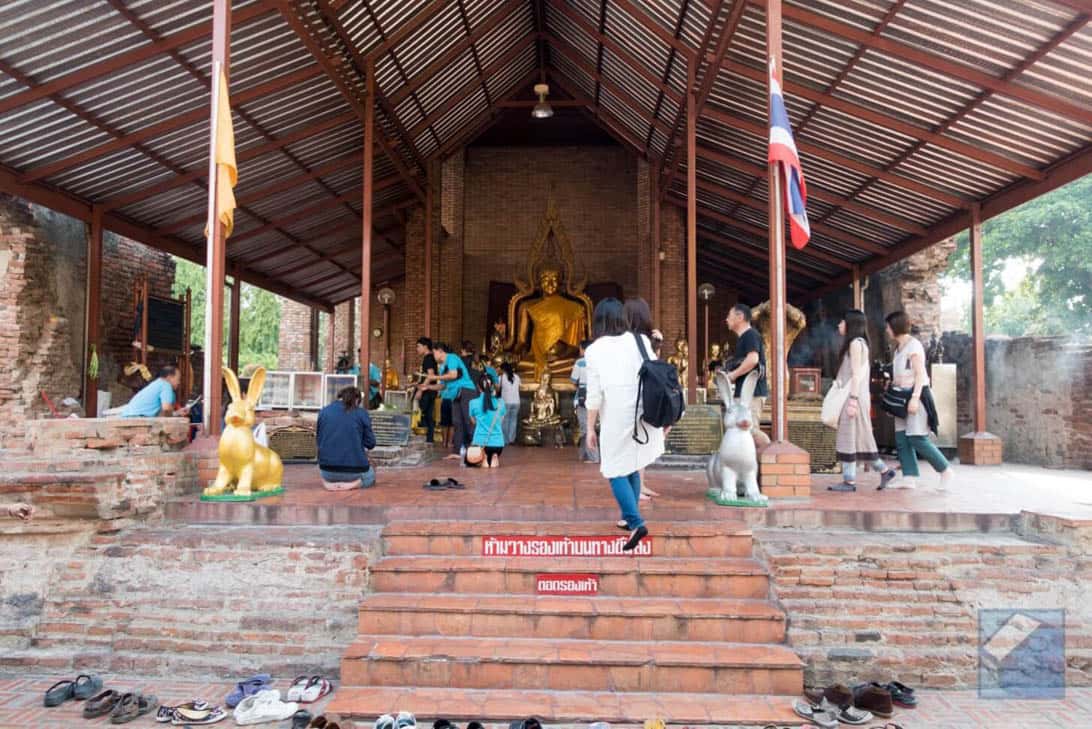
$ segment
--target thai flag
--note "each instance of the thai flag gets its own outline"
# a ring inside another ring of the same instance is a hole
[[[770,59],[770,124],[768,162],[777,164],[783,175],[782,187],[785,198],[785,207],[790,223],[791,242],[796,249],[804,249],[810,238],[810,228],[806,211],[806,186],[795,143],[793,138],[791,125],[785,107],[781,88],[775,73],[774,59]]]

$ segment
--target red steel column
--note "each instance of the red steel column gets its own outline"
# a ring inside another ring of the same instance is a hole
[[[768,374],[771,410],[771,440],[775,443],[786,441],[786,401],[785,302],[786,277],[783,204],[783,196],[780,173],[776,164],[768,164],[769,190],[769,283],[770,293],[771,349],[770,358],[771,370]],[[773,63],[778,83],[782,81],[782,27],[781,0],[767,0],[766,21],[766,38],[768,61]]]
[[[361,286],[361,304],[360,319],[368,334],[362,333],[360,350],[360,367],[367,383],[370,361],[370,321],[372,240],[374,140],[375,72],[373,63],[367,63],[366,78],[367,90],[364,113],[363,166],[362,237]]]
[[[969,255],[973,286],[972,332],[973,336],[973,379],[974,387],[973,428],[976,433],[985,433],[987,429],[986,417],[984,299],[982,247],[980,204],[974,203],[971,207],[971,218]]]
[[[661,262],[660,258],[661,250],[661,206],[659,190],[661,166],[657,165],[655,172],[651,178],[651,194],[652,217],[651,226],[653,261],[653,293],[652,312],[654,325],[659,328],[663,326],[661,316]]]
[[[218,436],[221,431],[221,405],[223,350],[223,320],[226,255],[225,229],[219,221],[220,213],[217,196],[216,137],[218,104],[228,102],[218,98],[220,85],[216,76],[222,67],[225,78],[229,78],[231,15],[231,0],[214,0],[213,11],[212,66],[210,117],[208,231],[206,266],[206,329],[204,360],[205,429],[209,435]]]
[[[423,315],[424,321],[423,336],[431,337],[432,304],[432,243],[433,229],[432,220],[433,216],[434,194],[433,190],[434,178],[432,174],[432,165],[429,163],[427,170],[428,178],[426,188],[426,196],[424,230],[425,237],[424,250],[424,275],[423,280],[424,296],[424,308]]]
[[[238,374],[239,370],[240,336],[241,290],[241,282],[236,274],[231,284],[230,295],[228,367]]]
[[[103,229],[102,224],[103,209],[98,205],[93,205],[87,253],[87,284],[85,368],[84,400],[86,416],[94,418],[97,414],[97,402],[98,382],[88,375],[92,352],[96,353],[101,363],[100,322],[102,276]]]
[[[685,385],[687,390],[687,402],[696,403],[697,379],[697,368],[695,359],[699,354],[698,345],[696,247],[697,206],[696,167],[696,97],[695,80],[697,60],[692,58],[688,60],[687,117],[687,302],[687,338],[689,349],[690,364]]]

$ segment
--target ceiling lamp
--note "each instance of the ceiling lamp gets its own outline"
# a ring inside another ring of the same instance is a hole
[[[549,93],[549,85],[542,83],[534,85],[534,93],[538,95],[539,101],[533,108],[531,114],[533,118],[540,119],[544,119],[552,117],[554,112],[550,104],[546,101],[546,97]]]

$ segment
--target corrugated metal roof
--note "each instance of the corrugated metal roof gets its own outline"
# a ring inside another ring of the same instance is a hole
[[[398,210],[412,203],[429,159],[451,153],[499,117],[498,104],[544,74],[557,95],[589,99],[588,113],[625,144],[663,169],[662,187],[671,202],[685,199],[685,149],[678,144],[684,129],[688,64],[695,64],[702,115],[697,124],[699,204],[705,258],[716,257],[717,240],[730,242],[737,254],[764,256],[766,124],[764,3],[739,0],[458,0],[437,3],[415,0],[234,0],[231,89],[240,169],[239,212],[228,254],[234,263],[312,301],[352,295],[352,277],[358,273],[362,138],[359,121],[367,64],[374,62],[378,93],[377,128],[394,161],[378,147],[375,160],[376,257],[398,256]],[[965,208],[1031,184],[1049,187],[1057,166],[1088,171],[1092,133],[1092,28],[1069,0],[786,0],[784,29],[785,98],[809,184],[814,240],[805,252],[789,251],[790,285],[814,289],[815,283],[949,229]],[[102,203],[154,243],[202,249],[210,60],[210,3],[196,0],[10,0],[0,8],[0,180],[48,200],[60,193],[91,203]],[[723,61],[714,56],[726,36]]]

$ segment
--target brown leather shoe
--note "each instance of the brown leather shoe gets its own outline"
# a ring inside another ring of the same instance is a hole
[[[890,691],[876,684],[867,684],[854,687],[853,698],[854,704],[857,708],[868,711],[878,716],[885,718],[891,717],[893,713],[893,703]]]
[[[805,697],[813,704],[818,705],[824,699],[836,706],[841,707],[852,705],[854,700],[853,692],[846,686],[842,684],[834,684],[822,690],[815,689],[811,690],[805,690]]]

